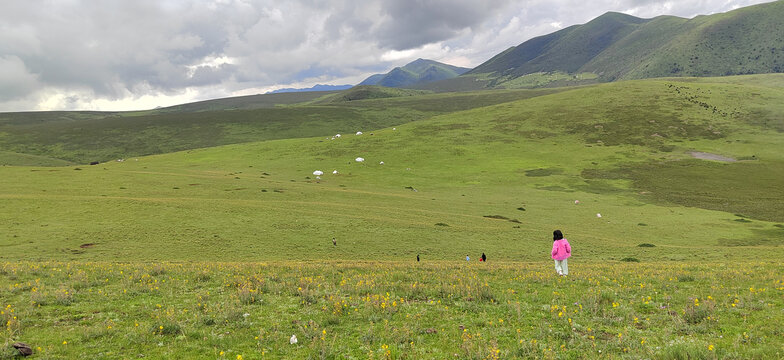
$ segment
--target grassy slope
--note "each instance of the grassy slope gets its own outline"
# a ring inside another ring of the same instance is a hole
[[[445,64],[431,60],[418,59],[401,67],[396,68],[385,74],[379,74],[373,75],[359,85],[376,85],[388,87],[410,87],[434,81],[453,78],[469,70],[468,69]]]
[[[685,25],[689,20],[671,16],[660,16],[640,25],[636,30],[611,45],[598,56],[592,59],[582,67],[580,71],[592,72],[600,75],[605,80],[616,80],[659,52],[661,47],[669,42],[676,36],[693,28],[692,24]]]
[[[14,358],[10,343],[21,340],[34,348],[36,358],[146,358],[253,359],[372,358],[382,359],[611,358],[700,359],[731,358],[780,359],[781,355],[782,290],[782,264],[761,263],[679,264],[573,264],[573,274],[567,280],[554,277],[550,264],[500,264],[491,258],[488,264],[425,261],[421,263],[407,262],[231,263],[154,264],[124,263],[0,263],[0,294],[3,306],[0,313],[6,344],[0,350],[0,358]],[[288,342],[293,334],[299,339],[295,346]]]
[[[579,72],[583,66],[606,49],[638,28],[645,20],[619,13],[607,13],[597,18],[576,28],[564,36],[545,53],[535,58],[513,71],[514,76],[519,76],[542,71],[564,71],[570,73]]]
[[[274,107],[282,105],[288,105],[312,101],[327,95],[337,93],[340,91],[320,91],[316,92],[296,92],[269,94],[242,96],[196,102],[157,109],[151,112],[156,113],[169,113],[226,110],[245,110]]]
[[[332,95],[327,95],[317,103],[306,106],[293,106],[245,110],[200,111],[168,113],[148,112],[118,113],[57,112],[47,113],[0,113],[0,145],[4,150],[85,164],[94,161],[102,161],[228,144],[297,137],[322,136],[393,126],[439,114],[530,97],[550,92],[522,91],[467,93],[457,97],[460,101],[452,101],[451,95],[429,95],[406,100],[393,98],[422,93],[410,90],[359,87]],[[43,165],[51,164],[30,157],[16,159],[14,164]],[[345,101],[345,95],[368,100],[358,101]],[[32,160],[20,164],[21,159]],[[274,98],[284,94],[271,94]]]
[[[492,92],[493,97],[529,95],[527,99],[437,117],[340,139],[304,138],[229,145],[91,166],[70,167],[0,167],[0,280],[0,358],[12,358],[14,341],[30,343],[37,358],[114,357],[251,359],[260,358],[489,358],[781,358],[782,267],[767,260],[781,256],[784,237],[780,201],[783,76],[759,76],[714,79],[667,79],[615,83],[530,97],[543,92]],[[575,249],[569,278],[555,278],[548,256],[551,229],[562,228]],[[482,104],[480,93],[435,96],[442,108],[457,109]],[[692,150],[759,159],[730,164],[691,160],[685,152]],[[433,107],[433,103],[406,97],[360,102],[363,107]],[[734,207],[705,210],[715,198],[750,205],[769,195],[769,205],[738,216]],[[681,188],[703,195],[692,203],[674,204]],[[475,259],[481,251],[489,254],[489,264],[459,261],[467,253]],[[319,183],[312,179],[315,168],[328,172]],[[639,259],[641,264],[612,261],[624,258]],[[351,160],[358,155],[368,159],[362,165]],[[290,335],[297,335],[298,345],[289,344]],[[777,222],[757,220],[767,215]],[[418,252],[424,262],[413,263]]]
[[[784,100],[780,88],[727,84],[725,79],[682,82],[664,79],[584,88],[442,116],[341,139],[306,138],[233,145],[141,158],[137,161],[89,166],[46,169],[2,167],[3,215],[10,225],[2,229],[3,259],[237,260],[346,258],[401,259],[420,253],[436,259],[450,259],[483,251],[502,259],[535,260],[547,252],[549,232],[558,227],[578,243],[583,259],[606,260],[632,256],[644,260],[690,260],[697,251],[709,259],[745,258],[779,250],[784,234],[781,203],[769,201],[781,194],[777,179],[784,164],[780,151],[780,133],[754,109]],[[689,150],[707,151],[740,158],[754,155],[757,160],[728,164],[689,160]],[[767,173],[738,198],[732,189],[745,186],[747,173]],[[695,183],[694,179],[717,174],[717,167],[730,177]],[[660,179],[661,168],[677,167],[689,165]],[[327,173],[319,183],[310,174],[316,169]],[[654,252],[635,246],[644,242],[657,244]],[[333,248],[329,240],[335,235],[341,246]],[[87,243],[99,244],[84,251],[78,246]],[[678,197],[678,191],[702,196]],[[361,164],[352,160],[361,156],[368,160]],[[768,207],[752,206],[767,199]],[[735,212],[751,219],[740,221]],[[743,244],[759,245],[737,250]],[[486,217],[499,215],[509,220]]]
[[[501,53],[464,75],[476,76],[481,74],[494,80],[483,84],[488,87],[512,87],[510,80],[529,74],[558,71],[567,73],[590,72],[598,74],[602,81],[654,78],[668,76],[724,76],[728,75],[784,72],[784,34],[779,23],[784,14],[784,2],[774,1],[724,13],[687,19],[665,16],[647,20],[616,13],[607,13],[583,25],[577,25],[543,36],[532,39]],[[454,79],[447,84],[457,84]]]
[[[718,76],[740,74],[778,72],[784,72],[784,34],[779,24],[784,12],[784,2],[773,2],[739,9],[726,13],[699,17],[692,19],[685,25],[692,30],[674,37],[657,51],[655,55],[650,57],[623,76],[625,79],[675,75],[682,76]]]

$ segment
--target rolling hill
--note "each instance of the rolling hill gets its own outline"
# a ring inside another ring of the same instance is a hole
[[[778,26],[784,14],[784,2],[778,1],[743,8],[724,13],[686,19],[670,16],[660,16],[649,20],[613,12],[607,13],[585,24],[571,26],[553,33],[528,40],[497,55],[461,76],[483,80],[486,87],[510,87],[508,83],[518,81],[517,87],[560,86],[564,83],[548,84],[561,79],[554,75],[572,75],[574,84],[589,83],[575,74],[592,74],[599,81],[609,81],[676,76],[684,77],[697,76],[701,77],[784,72],[784,27]],[[532,83],[515,79],[532,75],[551,79]]]
[[[269,94],[285,93],[298,92],[311,92],[334,91],[339,91],[348,89],[354,86],[352,85],[330,85],[318,84],[308,88],[284,88],[275,90],[268,93]]]
[[[329,105],[308,103],[253,110],[204,111],[157,114],[51,113],[4,115],[4,123],[45,135],[25,145],[61,157],[116,146],[81,134],[122,136],[142,132],[129,151],[153,148],[163,152],[170,143],[205,144],[228,133],[244,142],[113,161],[93,166],[56,164],[49,159],[1,151],[0,159],[15,158],[15,165],[0,166],[0,289],[4,335],[0,358],[19,358],[21,341],[39,358],[127,357],[245,359],[260,357],[301,359],[320,358],[654,358],[659,359],[780,358],[784,266],[772,260],[784,256],[784,155],[781,151],[784,128],[784,74],[713,78],[673,78],[625,81],[570,88],[432,94],[406,90],[369,87],[364,100],[319,99]],[[573,247],[568,278],[555,275],[549,254],[553,229],[562,229]],[[365,134],[334,138],[312,135],[308,121],[325,124],[321,132],[362,125]],[[256,129],[278,110],[276,127]],[[3,128],[2,140],[23,136]],[[37,166],[22,166],[23,161],[42,162]],[[58,136],[63,126],[79,125]],[[484,252],[489,262],[475,261]]]
[[[279,131],[277,139],[245,142],[135,158],[92,166],[0,166],[0,214],[8,225],[0,229],[1,259],[79,259],[255,261],[261,259],[410,259],[418,252],[430,259],[453,259],[481,250],[496,259],[534,261],[547,252],[547,233],[558,227],[580,246],[582,261],[605,261],[633,257],[642,261],[689,260],[696,251],[706,260],[742,259],[780,252],[784,239],[781,179],[784,173],[781,145],[784,76],[778,74],[721,78],[677,78],[618,82],[577,88],[419,95],[351,101],[325,107],[306,105],[280,109],[280,124],[317,115],[320,122],[329,116],[334,127],[366,132],[334,139],[308,135],[308,126]],[[250,116],[248,122],[229,126],[226,113],[210,115],[191,130],[172,134],[125,116],[103,126],[117,129],[114,133],[143,132],[134,146],[149,147],[214,137],[211,122],[226,127],[228,135],[248,132],[259,113],[228,112]],[[52,143],[51,152],[65,151],[76,130]],[[738,160],[725,162],[693,158],[692,152],[710,153]],[[367,116],[383,108],[388,119],[372,123]],[[393,117],[406,112],[414,114],[407,123]],[[333,249],[330,240],[334,235],[345,247]],[[358,124],[346,119],[348,111],[358,114]],[[319,181],[312,173],[318,169],[326,173]],[[636,246],[642,242],[656,245],[650,250]]]
[[[409,87],[417,85],[456,77],[466,72],[471,69],[458,67],[430,60],[418,59],[402,67],[398,67],[385,74],[374,74],[363,81],[358,85],[375,85],[389,87]]]
[[[437,115],[552,93],[559,90],[526,90],[469,92],[462,94],[432,94],[422,91],[371,86],[359,86],[340,92],[318,92],[267,94],[212,100],[147,111],[129,112],[36,112],[0,113],[0,147],[4,155],[0,157],[0,165],[57,165],[65,163],[83,164],[229,144],[278,139],[325,136],[393,126]]]

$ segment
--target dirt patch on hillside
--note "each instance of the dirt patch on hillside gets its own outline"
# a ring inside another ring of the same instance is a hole
[[[698,159],[709,160],[729,162],[736,162],[737,160],[733,158],[723,156],[715,154],[703,152],[699,152],[693,151],[689,153],[693,157]]]

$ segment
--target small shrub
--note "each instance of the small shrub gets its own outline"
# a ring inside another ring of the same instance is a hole
[[[196,279],[199,282],[206,282],[210,280],[211,279],[211,275],[206,271],[202,271],[197,274]]]
[[[649,226],[645,223],[639,223],[636,225],[641,226]]]
[[[239,300],[242,304],[253,304],[261,301],[261,295],[259,291],[255,289],[245,287],[241,287],[238,291],[237,295]]]
[[[693,359],[697,360],[702,359],[709,359],[711,358],[704,347],[699,347],[695,344],[678,343],[670,346],[663,347],[661,351],[656,354],[655,358],[660,359],[672,360]]]
[[[712,301],[706,301],[700,304],[695,299],[695,303],[690,303],[684,310],[682,317],[684,321],[688,324],[693,325],[698,324],[711,317],[712,317],[715,307],[715,303]]]
[[[504,220],[509,220],[509,218],[501,215],[485,215],[482,217],[488,218]]]
[[[526,210],[524,207],[518,207],[517,210],[523,211],[527,211]]]
[[[162,275],[166,273],[166,270],[164,266],[160,264],[155,264],[150,271],[150,275],[153,276],[157,276]]]
[[[624,258],[619,261],[628,262],[640,262],[640,260],[636,258],[632,257],[626,257]]]
[[[48,298],[44,292],[43,289],[39,288],[35,289],[35,287],[30,294],[30,296],[31,302],[33,306],[44,306],[48,304],[49,302]]]
[[[181,334],[182,330],[178,324],[170,322],[154,325],[153,332],[158,335],[177,335]]]
[[[64,306],[70,305],[75,302],[74,295],[75,290],[67,288],[61,288],[55,291],[55,298],[53,302],[60,305],[66,305]]]
[[[695,280],[695,278],[691,275],[683,275],[678,277],[678,282],[691,282]]]
[[[653,244],[647,243],[642,243],[637,246],[639,247],[657,247]]]
[[[439,222],[434,224],[436,225],[434,226],[441,226],[447,227],[451,226],[445,223]]]

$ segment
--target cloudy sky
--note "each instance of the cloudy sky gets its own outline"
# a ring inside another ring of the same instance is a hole
[[[418,58],[432,59],[459,66],[474,67],[501,51],[533,37],[549,33],[570,25],[584,23],[608,11],[616,11],[646,18],[664,14],[686,17],[721,12],[769,0],[700,0],[678,1],[642,0],[290,0],[193,0],[1,0],[0,5],[0,111],[51,110],[135,110],[221,97],[262,93],[282,87],[309,87],[315,84],[355,84],[374,73],[384,72]]]

